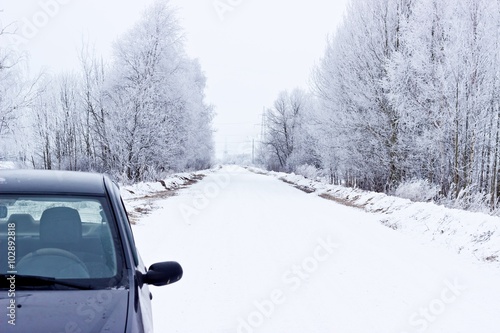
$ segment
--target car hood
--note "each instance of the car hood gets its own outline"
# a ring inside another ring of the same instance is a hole
[[[15,300],[16,307],[15,314],[15,328],[4,319],[10,320],[8,316],[3,315],[0,321],[0,332],[10,331],[14,328],[14,332],[49,332],[53,333],[74,332],[84,333],[89,332],[125,332],[129,291],[125,289],[115,289],[113,290],[81,290],[57,291],[53,290],[41,291],[16,291]],[[4,293],[0,293],[0,308],[6,310],[12,300]]]

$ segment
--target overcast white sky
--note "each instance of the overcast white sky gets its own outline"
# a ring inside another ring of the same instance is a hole
[[[178,16],[186,36],[186,47],[189,55],[198,58],[207,77],[207,101],[215,106],[217,116],[215,120],[217,155],[221,157],[225,149],[231,154],[249,152],[252,140],[260,133],[260,125],[263,108],[271,106],[279,91],[299,87],[307,88],[312,68],[323,55],[327,34],[334,32],[342,17],[348,0],[312,0],[308,1],[272,0],[170,0],[171,4],[178,9]],[[3,25],[15,21],[21,22],[23,41],[22,47],[30,53],[30,65],[33,72],[43,68],[53,73],[78,67],[77,51],[85,37],[95,44],[98,52],[109,58],[113,41],[136,22],[144,8],[154,0],[133,1],[129,0],[2,0],[0,18]],[[228,6],[232,9],[219,13],[214,7],[215,3]]]

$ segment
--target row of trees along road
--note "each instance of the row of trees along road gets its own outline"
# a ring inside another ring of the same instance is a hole
[[[308,102],[282,116],[283,94],[279,96],[274,106],[268,110],[262,158],[269,168],[294,171],[306,162],[319,169],[334,182],[381,192],[393,193],[405,183],[418,182],[427,184],[427,189],[435,189],[434,199],[459,200],[465,208],[479,201],[496,210],[500,193],[499,166],[500,150],[500,0],[350,0],[343,22],[328,40],[324,56],[312,75],[313,81],[310,93],[300,93]],[[290,145],[290,132],[299,141],[307,144]]]
[[[214,109],[203,100],[206,80],[197,61],[191,59],[185,54],[182,33],[174,13],[166,1],[158,1],[145,11],[140,21],[115,42],[112,61],[104,61],[87,45],[83,46],[79,56],[81,65],[79,71],[52,76],[42,74],[35,83],[24,87],[21,95],[29,96],[18,102],[16,91],[5,94],[5,86],[12,90],[23,80],[13,70],[0,67],[2,89],[0,99],[0,135],[13,141],[21,159],[37,168],[73,170],[89,170],[107,172],[124,181],[135,181],[152,179],[166,172],[205,168],[211,165],[214,152],[211,123]],[[16,113],[12,111],[6,100],[17,103]],[[1,54],[9,54],[4,46]]]

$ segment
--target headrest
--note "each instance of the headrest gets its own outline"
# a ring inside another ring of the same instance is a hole
[[[81,218],[77,210],[67,207],[55,207],[44,210],[40,219],[40,241],[47,243],[76,243],[80,241],[82,234]]]
[[[37,225],[36,224],[33,218],[30,214],[12,214],[9,218],[7,223],[14,223],[16,228],[16,232],[22,233],[25,232],[32,232],[30,231],[36,232]]]

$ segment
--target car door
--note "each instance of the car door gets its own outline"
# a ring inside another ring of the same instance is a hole
[[[130,278],[131,283],[130,290],[130,304],[134,306],[129,310],[129,314],[133,314],[135,323],[132,325],[138,327],[139,331],[148,332],[153,332],[152,307],[151,303],[152,295],[147,284],[142,283],[140,275],[147,273],[147,269],[140,256],[136,248],[130,223],[127,212],[118,188],[115,184],[108,180],[106,184],[111,201],[116,211],[116,216],[119,224],[122,231],[123,243],[126,248],[125,252],[132,270]]]

